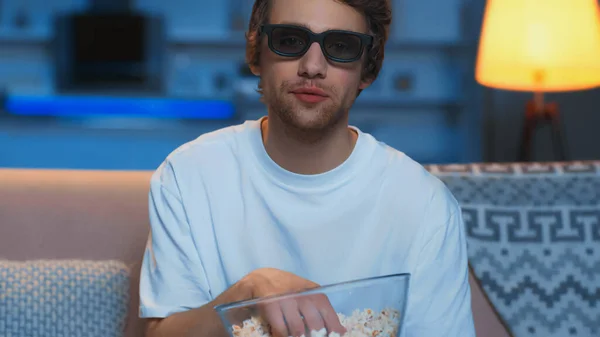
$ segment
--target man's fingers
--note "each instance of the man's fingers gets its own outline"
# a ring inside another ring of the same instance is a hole
[[[298,303],[293,299],[285,300],[280,303],[281,308],[288,328],[289,336],[298,337],[304,336],[306,333],[306,328],[303,320],[299,310]]]
[[[326,328],[328,332],[336,332],[342,334],[346,332],[346,330],[341,323],[337,314],[335,310],[332,306],[328,298],[324,295],[315,295],[311,297],[311,300],[315,306],[318,310],[324,322]]]
[[[299,310],[304,318],[305,325],[307,326],[309,331],[319,331],[326,327],[322,317],[318,309],[314,304],[309,298],[299,298],[297,301]]]
[[[283,315],[282,311],[278,303],[270,303],[262,306],[261,310],[267,323],[271,326],[271,334],[274,337],[288,337],[288,331]]]

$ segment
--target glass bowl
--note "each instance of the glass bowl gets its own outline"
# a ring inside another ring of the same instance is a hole
[[[277,336],[310,337],[398,337],[402,329],[408,296],[410,274],[394,274],[322,286],[308,290],[219,305],[214,307],[231,337],[273,337]]]

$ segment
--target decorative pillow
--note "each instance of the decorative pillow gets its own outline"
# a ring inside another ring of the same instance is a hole
[[[500,316],[516,337],[542,336],[547,337],[600,337],[600,162],[575,163],[552,163],[431,166],[430,171],[438,176],[450,188],[462,207],[468,243],[469,262],[483,289]]]
[[[465,206],[463,210],[465,226],[469,237],[469,261],[489,299],[516,336],[566,337],[571,336],[600,336],[600,208],[568,208],[564,207],[542,208],[525,208],[475,207]]]
[[[0,260],[0,336],[11,337],[122,337],[125,326],[129,303],[129,269],[123,263],[115,261],[47,260],[26,261],[23,262]]]

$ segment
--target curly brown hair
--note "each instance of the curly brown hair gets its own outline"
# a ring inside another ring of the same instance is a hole
[[[381,69],[384,57],[385,44],[388,38],[392,15],[390,0],[335,0],[354,8],[363,14],[366,18],[369,31],[374,37],[372,48],[368,52],[362,75],[363,80],[375,81]],[[247,45],[246,46],[246,62],[252,70],[259,65],[261,47],[260,46],[261,38],[259,34],[259,29],[261,25],[268,23],[272,0],[256,0],[253,7],[248,30],[246,34]]]

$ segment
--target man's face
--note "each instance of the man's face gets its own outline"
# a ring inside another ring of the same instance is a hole
[[[366,88],[369,83],[360,79],[366,53],[357,61],[349,63],[338,63],[327,59],[318,43],[313,43],[303,56],[294,58],[280,56],[269,50],[267,36],[262,39],[260,66],[257,72],[261,77],[265,101],[272,113],[276,114],[285,124],[296,129],[309,132],[319,132],[334,126],[345,118],[360,89]],[[334,29],[365,33],[369,32],[363,15],[351,7],[333,0],[273,0],[269,24],[284,24],[301,25],[316,33]],[[316,88],[324,92],[326,97],[298,93],[304,88]]]

